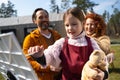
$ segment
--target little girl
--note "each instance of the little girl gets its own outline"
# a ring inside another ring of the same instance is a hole
[[[41,57],[41,58],[46,57],[44,58],[46,61],[46,65],[50,65],[52,66],[52,70],[58,70],[61,66],[62,68],[62,80],[79,80],[81,79],[81,75],[82,69],[84,65],[88,60],[90,55],[95,49],[99,50],[100,49],[96,42],[95,43],[94,39],[90,38],[86,36],[85,37],[85,32],[83,30],[83,25],[84,17],[82,12],[80,8],[74,7],[76,8],[71,8],[67,10],[64,14],[63,19],[64,24],[67,35],[67,37],[66,38],[62,38],[58,40],[52,45],[48,47],[48,48],[43,51],[43,50],[42,46],[36,46],[36,48],[32,48],[32,46],[28,51],[29,54],[33,53],[32,56],[37,59]],[[98,73],[99,79],[96,80],[102,80],[104,76],[104,72],[100,71],[102,72],[99,74]]]

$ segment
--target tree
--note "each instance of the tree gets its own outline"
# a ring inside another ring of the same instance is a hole
[[[61,0],[61,8],[64,10],[69,8],[70,6],[70,0]]]
[[[1,18],[5,18],[15,16],[17,16],[17,10],[14,10],[14,4],[12,4],[9,0],[7,4],[3,3],[1,4],[0,9],[0,16]]]
[[[50,4],[51,2],[50,7],[51,11],[49,12],[58,12],[56,13],[62,12],[70,7],[70,0],[61,0],[61,2],[58,6],[58,4],[56,4],[56,0],[50,0]]]
[[[78,7],[79,7],[84,11],[86,12],[88,9],[93,12],[94,12],[93,7],[97,5],[99,5],[94,3],[95,2],[90,2],[90,0],[73,0],[72,4],[77,6]]]
[[[120,24],[119,26],[120,22],[120,13],[119,9],[115,8],[114,9],[114,13],[112,14],[110,19],[108,23],[109,25],[109,27],[113,28],[112,31],[114,32],[115,36],[118,36],[116,37],[120,36]]]
[[[50,1],[51,3],[50,7],[51,11],[49,12],[53,12],[51,13],[55,12],[59,13],[59,7],[56,3],[56,0],[52,0]]]
[[[105,10],[102,16],[107,25],[106,31],[107,35],[109,35],[110,36],[112,32],[113,28],[109,26],[111,25],[109,24],[108,23],[110,19],[110,15],[109,12]]]
[[[94,3],[95,2],[90,2],[90,0],[61,0],[61,4],[60,2],[61,6],[57,5],[55,1],[56,0],[51,0],[51,5],[52,5],[50,9],[52,9],[52,12],[57,12],[55,11],[56,9],[56,4],[60,12],[61,11],[62,12],[67,9],[70,8],[70,7],[75,5],[75,6],[79,7],[84,11],[86,12],[88,9],[93,12],[94,12],[93,7],[97,5],[99,5]]]

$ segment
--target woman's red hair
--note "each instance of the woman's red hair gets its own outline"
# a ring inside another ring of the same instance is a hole
[[[103,18],[99,15],[95,13],[90,13],[86,15],[85,20],[85,21],[89,18],[93,19],[95,21],[96,29],[96,34],[97,38],[99,36],[105,35],[106,31],[106,24]]]

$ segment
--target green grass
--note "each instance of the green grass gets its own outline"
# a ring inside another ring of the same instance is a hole
[[[112,68],[110,64],[109,73],[110,73],[109,76],[109,80],[120,80],[120,44],[118,45],[111,46],[112,50],[116,51],[115,52],[115,57],[114,64],[115,68]],[[4,80],[1,74],[0,75],[0,80]]]
[[[5,80],[2,76],[0,72],[0,80]]]
[[[114,64],[115,68],[112,68],[111,65],[109,69],[110,75],[109,76],[109,80],[120,80],[120,43],[119,45],[111,46],[112,50],[116,51],[115,52],[115,57]]]

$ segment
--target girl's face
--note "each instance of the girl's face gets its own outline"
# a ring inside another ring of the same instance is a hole
[[[68,37],[71,38],[75,38],[82,32],[83,28],[83,26],[80,20],[73,16],[73,15],[70,14],[66,16],[64,23],[65,29]]]
[[[95,21],[93,19],[89,18],[87,18],[84,26],[85,31],[88,36],[90,36],[95,33]]]

